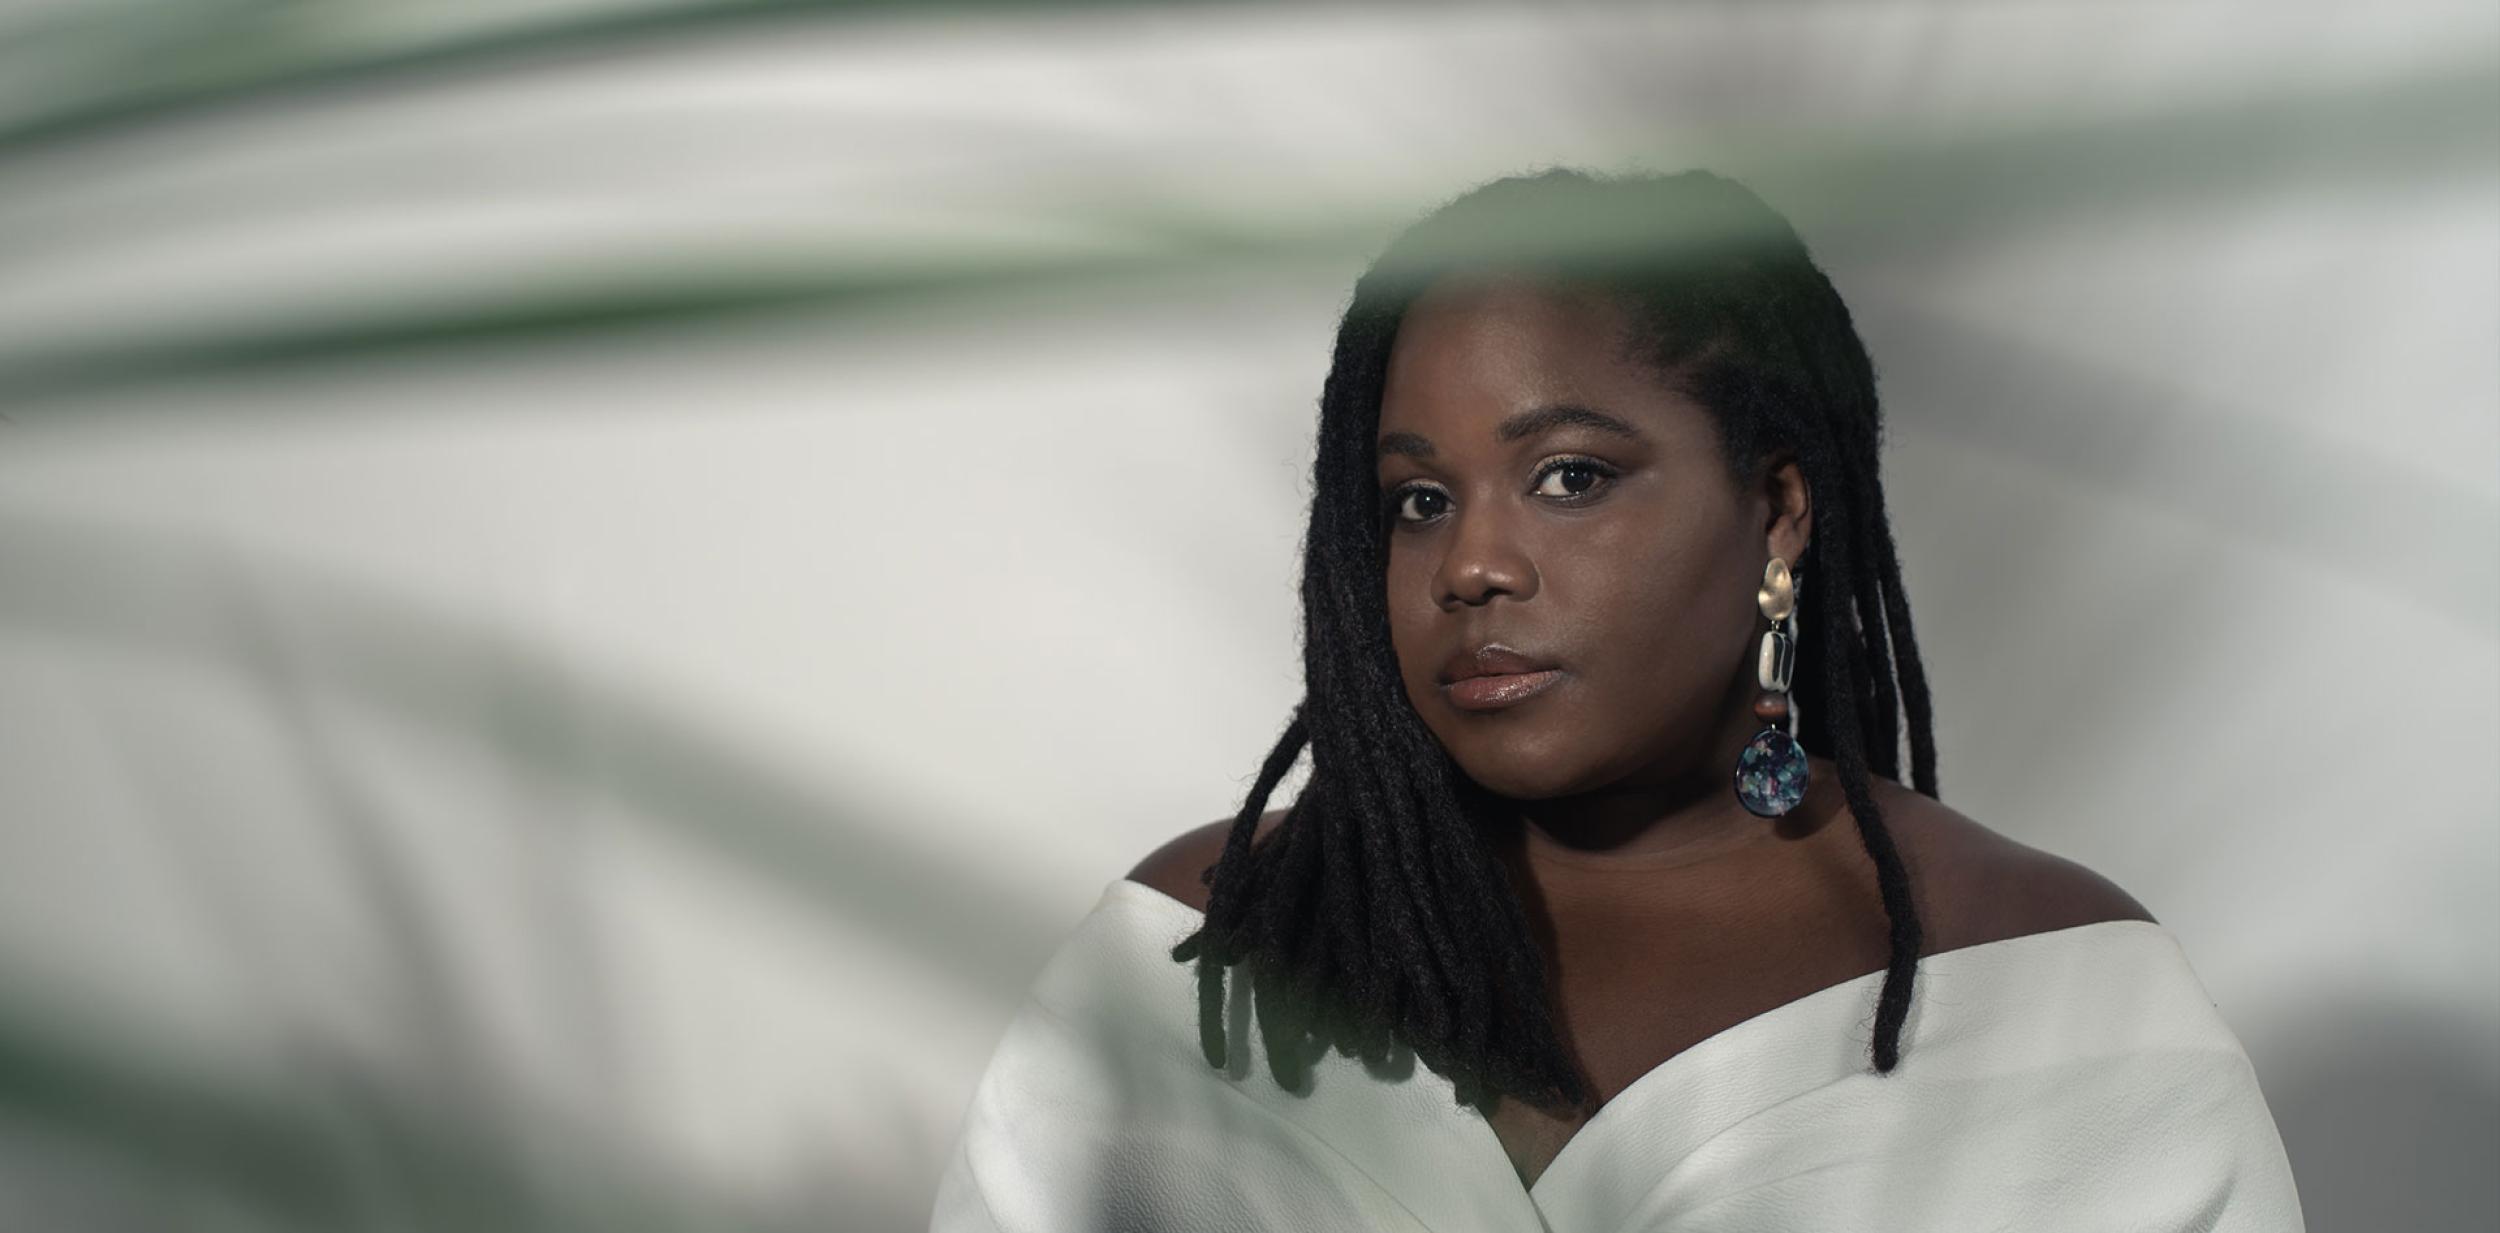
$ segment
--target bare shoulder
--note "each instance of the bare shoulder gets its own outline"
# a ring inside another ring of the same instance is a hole
[[[2088,866],[2009,838],[1938,801],[1879,776],[1871,781],[1888,825],[1914,868],[1923,917],[1932,918],[1930,952],[2106,921],[2133,920],[2152,922],[2157,919],[2127,891]]]
[[[1235,819],[1228,817],[1186,830],[1155,849],[1125,876],[1129,880],[1156,889],[1204,913],[1210,891],[1201,876],[1220,859]],[[1286,816],[1286,808],[1266,812],[1257,822],[1253,836],[1253,844],[1265,838]]]

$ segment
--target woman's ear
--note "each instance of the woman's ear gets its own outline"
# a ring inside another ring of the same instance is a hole
[[[1766,529],[1768,553],[1784,558],[1793,566],[1801,560],[1811,540],[1812,522],[1811,493],[1800,466],[1792,456],[1776,458],[1766,473],[1763,490],[1769,506],[1769,519]]]

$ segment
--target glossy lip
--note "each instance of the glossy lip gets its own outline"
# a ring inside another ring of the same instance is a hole
[[[1553,669],[1556,665],[1503,644],[1495,642],[1459,652],[1444,662],[1436,679],[1439,684],[1446,686],[1473,677],[1513,674],[1531,674]]]
[[[1487,643],[1452,656],[1442,667],[1437,679],[1447,699],[1460,710],[1485,711],[1511,706],[1546,690],[1562,679],[1563,671],[1543,659],[1499,643]]]
[[[1462,710],[1487,711],[1509,707],[1544,692],[1560,681],[1564,674],[1560,669],[1546,669],[1534,672],[1479,675],[1464,678],[1441,687],[1452,704]]]

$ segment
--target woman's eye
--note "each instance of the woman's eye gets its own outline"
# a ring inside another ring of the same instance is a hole
[[[1589,460],[1563,460],[1555,463],[1539,475],[1538,494],[1563,498],[1583,496],[1613,474],[1610,469]],[[1576,488],[1566,480],[1563,491],[1551,491],[1549,482],[1555,477],[1576,474],[1588,477]]]
[[[1429,513],[1420,513],[1411,518],[1405,516],[1409,502],[1421,498],[1439,500],[1446,499],[1438,491],[1428,488],[1407,488],[1392,493],[1388,501],[1389,513],[1393,520],[1404,522],[1428,521],[1433,515]]]

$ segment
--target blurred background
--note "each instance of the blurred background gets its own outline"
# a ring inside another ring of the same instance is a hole
[[[1298,554],[1316,402],[1336,318],[1364,261],[1403,223],[1484,179],[1551,166],[1733,174],[1791,217],[1852,305],[1883,377],[1894,524],[1938,703],[1943,798],[1993,828],[2106,873],[2169,925],[2253,1057],[2315,1229],[2495,1227],[2500,1216],[2500,323],[2500,5],[1916,2],[1489,6],[0,0],[0,1225],[15,1230],[918,1230],[979,1070],[1039,966],[1112,880],[1174,832],[1232,814],[1300,692]]]

